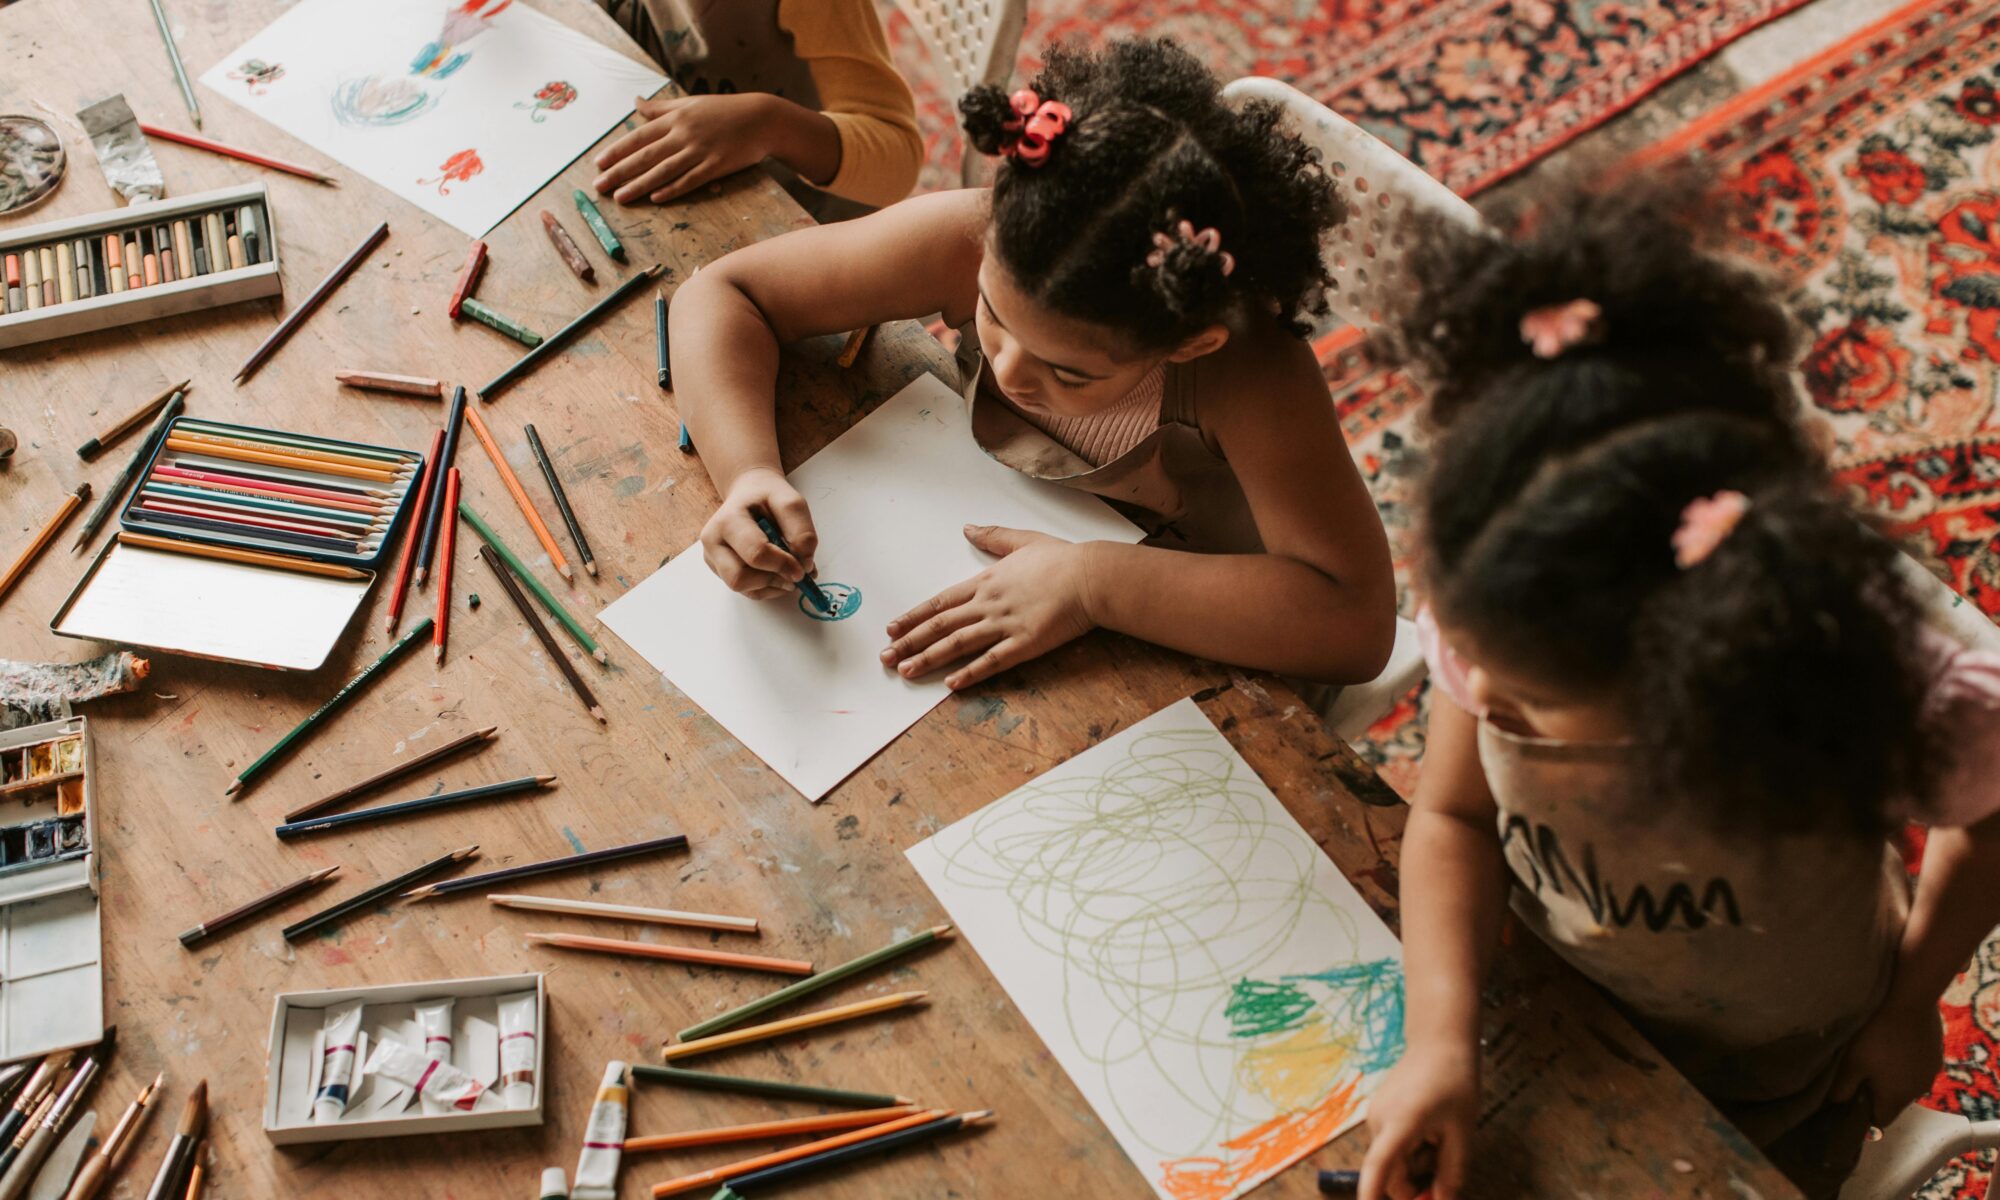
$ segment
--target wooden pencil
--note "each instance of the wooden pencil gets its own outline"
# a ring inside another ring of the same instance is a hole
[[[662,1065],[633,1063],[630,1071],[634,1080],[691,1088],[805,1101],[828,1105],[842,1105],[867,1108],[908,1105],[914,1102],[909,1097],[870,1093],[781,1081],[740,1077]]]
[[[537,539],[541,543],[555,570],[567,580],[573,580],[574,573],[496,442],[476,408],[468,408],[465,415],[467,421]]]
[[[851,331],[837,357],[837,364],[843,368],[853,367],[875,327],[870,325]]]
[[[953,936],[953,926],[946,924],[929,929],[856,958],[680,1031],[676,1039],[685,1042],[719,1032],[778,1006],[822,989],[926,946]]]
[[[459,512],[486,544],[505,562],[512,572],[540,601],[545,609],[563,625],[580,645],[601,663],[608,663],[608,656],[577,620],[527,569],[484,520],[461,501]]]
[[[171,436],[167,444],[169,449],[199,454],[205,457],[273,466],[383,483],[395,483],[400,475],[395,471],[371,467],[360,467],[320,461],[269,451],[245,449],[233,446],[197,441]]]
[[[601,724],[608,723],[606,712],[532,608],[513,575],[497,557],[490,546],[482,545],[479,550],[480,557],[499,579],[503,589],[543,648],[545,653],[555,664],[591,716]]]
[[[455,547],[456,515],[461,478],[459,469],[454,466],[447,469],[444,518],[439,559],[439,583],[433,632],[434,664],[441,665],[446,651],[451,602]]]
[[[915,1105],[898,1105],[668,1134],[628,1137],[623,1148],[626,1153],[702,1147],[741,1141],[788,1137],[799,1134],[828,1132],[882,1124],[919,1112]]]
[[[588,283],[595,283],[595,269],[582,254],[580,247],[552,213],[544,209],[539,214],[545,233],[566,266],[581,279]]]
[[[929,1109],[887,1122],[688,1175],[652,1186],[651,1195],[658,1198],[721,1183],[730,1178],[766,1167],[773,1166],[926,1124],[955,1114],[946,1109]]]
[[[340,708],[371,680],[382,673],[429,632],[430,618],[424,618],[398,641],[390,646],[372,663],[348,681],[326,701],[275,743],[261,756],[243,769],[225,791],[225,795],[235,796],[266,770],[288,750],[318,727],[332,713]]]
[[[151,457],[157,444],[183,406],[182,394],[176,391],[160,408],[152,426],[134,454],[116,477],[87,519],[72,549],[72,553],[79,551],[93,538],[127,491],[131,483]]]
[[[224,484],[263,492],[308,497],[322,503],[353,506],[358,509],[384,510],[394,508],[396,501],[387,490],[370,487],[353,487],[328,481],[326,486],[315,486],[298,483],[291,476],[230,463],[227,470],[210,469],[199,456],[179,455],[156,465],[154,474],[210,483]]]
[[[160,0],[151,0],[152,11],[169,60],[170,66],[193,124],[198,130],[202,125],[200,109],[192,86],[187,76],[185,67]]]
[[[395,764],[377,773],[284,814],[285,822],[295,822],[327,811],[347,801],[445,760],[469,748],[483,748],[497,736],[498,726],[489,726],[472,732],[411,758]]]
[[[379,531],[390,524],[392,517],[388,511],[358,511],[353,508],[326,506],[304,498],[254,495],[241,490],[166,479],[150,478],[141,485],[143,495],[150,495],[256,513],[287,517],[358,533]]]
[[[583,951],[796,975],[810,975],[813,969],[811,962],[688,947],[682,947],[578,934],[532,932],[525,935],[527,942]]]
[[[276,826],[276,836],[282,840],[405,816],[487,799],[498,798],[547,787],[556,781],[555,775],[535,775],[341,813],[321,815]]]
[[[685,835],[676,834],[611,848],[560,857],[426,886],[403,894],[409,899],[425,899],[456,894],[467,890],[487,888],[499,882],[581,868],[656,853],[686,849],[689,841]]]
[[[386,622],[386,630],[393,633],[399,621],[411,578],[411,571],[417,547],[422,535],[422,525],[429,506],[431,489],[435,486],[440,450],[446,433],[442,428],[434,432],[416,492],[412,500],[411,516],[405,533],[391,590]]]
[[[255,449],[271,449],[298,457],[394,470],[409,470],[415,467],[413,456],[401,451],[362,445],[345,444],[316,436],[238,426],[190,416],[182,422],[176,432],[187,436]]]
[[[620,920],[754,934],[759,933],[759,921],[754,918],[680,911],[522,894],[488,894],[488,902],[503,907],[531,911],[607,918]]]
[[[414,469],[414,464],[395,456],[340,452],[301,444],[299,439],[257,437],[244,434],[230,435],[203,430],[183,421],[174,431],[175,438],[206,454],[213,451],[197,449],[202,446],[252,451],[286,456],[313,465],[299,469],[317,470],[322,465],[343,465],[386,474],[391,480]]]
[[[822,1171],[866,1157],[889,1153],[900,1148],[930,1140],[943,1134],[981,1125],[993,1119],[991,1109],[961,1114],[947,1112],[932,1120],[895,1131],[876,1129],[871,1136],[844,1147],[829,1147],[811,1154],[728,1178],[723,1189],[711,1200],[741,1200],[745,1193],[762,1194],[764,1189],[812,1172]]]
[[[657,386],[664,390],[672,390],[672,382],[669,339],[669,307],[663,289],[656,289],[656,299],[654,308],[657,366]]]
[[[169,513],[241,526],[261,534],[267,531],[280,531],[333,541],[360,545],[367,537],[366,532],[300,520],[289,520],[260,515],[250,510],[230,507],[225,504],[184,503],[177,499],[152,495],[142,492],[133,512]]]
[[[786,1035],[795,1032],[867,1016],[921,1002],[927,998],[927,991],[918,990],[898,993],[805,1013],[794,1017],[664,1046],[661,1053],[663,1060],[668,1061]]]
[[[329,186],[339,187],[337,178],[298,164],[266,156],[193,135],[141,122],[140,127],[143,132],[154,137],[305,178]]]
[[[185,947],[193,947],[210,936],[279,904],[315,886],[337,872],[341,868],[336,864],[309,873],[293,882],[281,886],[248,901],[216,917],[205,920],[179,934],[179,939]]]
[[[190,542],[121,530],[116,536],[118,543],[142,548],[318,575],[333,578],[356,580],[369,579],[369,573],[363,570],[338,564],[325,563],[276,553]]]
[[[582,531],[552,462],[532,423],[523,426],[532,453],[542,473],[586,571],[594,577],[598,572],[590,546]]]
[[[148,421],[177,395],[184,395],[190,385],[190,380],[184,380],[159,393],[99,434],[89,439],[76,450],[78,457],[88,461],[115,444],[125,436]]]
[[[257,371],[296,330],[389,234],[388,222],[384,221],[368,234],[340,264],[322,280],[298,307],[294,309],[251,355],[235,375],[235,382],[239,385]],[[232,264],[240,266],[240,250],[232,243]]]
[[[418,545],[414,578],[415,585],[420,589],[424,586],[434,554],[436,540],[443,510],[445,470],[454,465],[467,398],[466,390],[461,386],[455,389],[444,422],[442,448],[435,457],[435,471],[432,477],[432,488],[423,514],[422,535]]]
[[[363,891],[324,910],[306,917],[281,931],[281,937],[287,942],[293,942],[308,934],[335,924],[356,913],[373,907],[393,897],[397,892],[476,856],[479,847],[475,844],[452,851]]]
[[[335,371],[336,382],[359,389],[417,396],[427,399],[444,399],[446,387],[441,381],[429,378],[343,368]]]
[[[506,388],[558,351],[579,333],[662,273],[665,267],[658,263],[630,278],[534,348],[479,389],[482,401],[491,402]]]
[[[470,246],[467,259],[455,283],[448,306],[448,316],[455,321],[461,318],[461,307],[476,286],[486,264],[488,248],[483,240],[475,239]]]
[[[0,579],[0,598],[4,598],[25,574],[71,516],[87,502],[91,494],[91,486],[87,482],[81,484],[70,494]]]

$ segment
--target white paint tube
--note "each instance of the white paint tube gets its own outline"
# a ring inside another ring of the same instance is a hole
[[[531,1108],[535,1092],[538,1038],[536,994],[530,992],[502,998],[498,1003],[501,1098],[509,1109]]]
[[[569,1191],[564,1171],[559,1167],[549,1167],[544,1169],[539,1190],[539,1200],[569,1200]]]
[[[313,1114],[315,1123],[331,1123],[340,1120],[345,1111],[355,1076],[357,1045],[363,1006],[360,1001],[328,1008],[324,1018],[324,1044],[319,1085],[314,1097]]]
[[[483,1085],[458,1068],[392,1041],[384,1040],[372,1052],[364,1070],[390,1081],[408,1086],[425,1099],[435,1098],[442,1101],[447,1110],[471,1111],[486,1090]]]
[[[422,1052],[426,1057],[448,1064],[452,1062],[454,1000],[450,997],[416,1004],[415,1011],[423,1039]],[[448,1106],[434,1095],[427,1093],[421,1096],[422,1110],[433,1115],[449,1111]]]
[[[588,1121],[570,1200],[616,1200],[618,1171],[627,1121],[627,1088],[625,1082],[628,1064],[615,1060],[608,1063]]]

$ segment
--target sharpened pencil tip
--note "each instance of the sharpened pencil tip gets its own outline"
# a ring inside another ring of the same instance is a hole
[[[597,722],[604,724],[608,724],[608,719],[604,709],[600,706],[590,708],[590,713]]]
[[[970,1126],[993,1122],[996,1118],[992,1110],[982,1110],[966,1114],[961,1121],[962,1126]]]
[[[322,880],[332,875],[340,870],[340,864],[333,864],[318,871],[313,874],[312,878],[316,880]]]
[[[586,560],[585,567],[588,573],[593,577],[598,576],[598,567],[594,560]]]
[[[243,781],[239,779],[230,784],[225,790],[225,796],[234,796],[242,787]]]
[[[593,656],[599,663],[608,665],[608,655],[601,647],[593,652]]]

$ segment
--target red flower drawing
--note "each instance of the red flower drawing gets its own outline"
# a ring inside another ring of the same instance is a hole
[[[1924,193],[1926,178],[1923,168],[1906,154],[1894,147],[1879,143],[1864,147],[1843,173],[1862,184],[1877,203],[1907,205],[1913,203]]]
[[[436,179],[418,179],[417,184],[425,186],[436,184],[440,195],[449,195],[449,183],[465,181],[483,172],[483,163],[475,149],[467,149],[452,155],[441,166],[441,176]]]
[[[1889,406],[1904,396],[1906,372],[1911,356],[1891,330],[1856,319],[1819,337],[1801,365],[1809,392],[1817,406],[1829,412],[1873,412]]]

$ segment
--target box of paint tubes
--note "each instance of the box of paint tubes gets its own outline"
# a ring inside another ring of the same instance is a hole
[[[280,994],[275,1000],[270,1039],[263,1127],[271,1143],[282,1145],[542,1124],[546,990],[542,973],[514,975]]]
[[[0,233],[0,350],[281,293],[278,240],[264,184],[258,183],[140,204],[105,212],[57,220]]]

